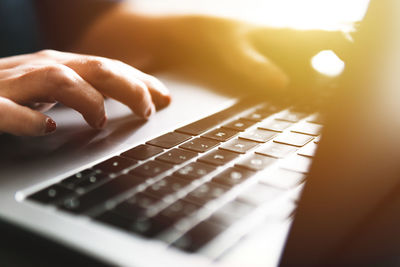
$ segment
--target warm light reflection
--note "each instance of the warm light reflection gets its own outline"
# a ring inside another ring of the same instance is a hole
[[[320,73],[332,77],[340,75],[343,71],[345,66],[345,64],[333,51],[329,50],[325,50],[320,52],[312,58],[311,63],[313,68]]]
[[[155,13],[196,13],[209,14],[235,18],[259,24],[281,27],[289,27],[299,29],[315,29],[338,30],[350,31],[352,28],[352,23],[362,19],[368,6],[369,0],[183,0],[130,0],[144,11]]]

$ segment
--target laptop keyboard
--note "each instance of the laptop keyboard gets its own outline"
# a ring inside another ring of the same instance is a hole
[[[29,200],[53,206],[65,212],[90,218],[96,221],[143,237],[161,240],[170,245],[188,252],[198,252],[224,234],[231,227],[260,210],[293,193],[289,199],[294,203],[300,191],[318,144],[322,127],[320,118],[316,115],[266,104],[253,107],[232,107],[153,139],[77,173],[28,196]],[[235,239],[229,238],[230,242],[237,240],[246,233],[242,231]]]

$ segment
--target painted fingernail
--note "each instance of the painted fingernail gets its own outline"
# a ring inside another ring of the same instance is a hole
[[[57,127],[56,124],[56,122],[50,118],[46,118],[46,126],[45,133],[47,134],[55,131]]]
[[[98,128],[104,128],[104,127],[106,124],[107,120],[107,116],[104,116],[103,118],[98,125]]]

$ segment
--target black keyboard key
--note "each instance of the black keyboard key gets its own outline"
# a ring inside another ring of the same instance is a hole
[[[304,181],[306,175],[302,173],[292,171],[283,169],[279,168],[267,174],[262,176],[260,180],[260,182],[274,187],[285,189],[293,188],[297,186]]]
[[[240,138],[261,143],[264,143],[275,137],[277,134],[276,132],[265,130],[258,129],[254,129],[254,130],[241,134],[239,138]]]
[[[307,115],[306,113],[291,111],[286,111],[280,114],[276,117],[277,120],[281,120],[291,122],[297,122],[306,117]]]
[[[148,210],[154,205],[160,201],[159,199],[145,193],[141,192],[142,193],[138,193],[126,200],[125,203],[134,207],[139,210]],[[121,209],[118,210],[122,211]]]
[[[314,157],[314,156],[316,153],[318,145],[314,142],[311,142],[302,148],[298,153],[298,155],[309,157]]]
[[[66,178],[63,180],[61,182],[62,185],[67,187],[71,189],[75,189],[77,184],[79,183],[86,178],[86,177],[95,173],[101,173],[101,169],[96,171],[92,169],[86,169],[84,170]]]
[[[128,230],[130,227],[132,223],[130,220],[124,217],[123,217],[112,211],[107,211],[94,218],[95,220],[118,228],[124,230]]]
[[[176,177],[170,176],[167,177],[155,183],[150,186],[144,191],[146,194],[151,195],[159,199],[161,199],[167,196],[178,192],[191,183],[189,180],[181,179]]]
[[[199,135],[216,126],[239,112],[243,108],[235,105],[234,106],[214,114],[210,116],[197,121],[185,126],[180,128],[175,131],[179,132],[184,133],[192,135]]]
[[[103,171],[101,172],[110,173],[117,173],[123,170],[136,164],[138,162],[135,160],[129,159],[118,156],[115,156],[101,163],[94,166],[93,168],[96,169]]]
[[[217,141],[205,138],[199,137],[201,138],[196,138],[189,141],[181,145],[180,148],[182,148],[190,150],[201,153],[205,152],[219,145],[220,143]]]
[[[298,148],[292,146],[276,143],[271,143],[264,146],[263,146],[256,150],[256,153],[272,157],[279,158],[283,158],[287,156],[296,151],[297,151]]]
[[[122,156],[138,160],[145,160],[164,151],[162,148],[149,145],[142,144],[142,145],[137,146],[121,154],[121,156]]]
[[[325,119],[323,115],[321,114],[314,114],[316,115],[312,115],[309,119],[308,117],[307,122],[309,122],[322,125],[325,124]]]
[[[144,217],[148,217],[157,210],[157,205],[160,201],[160,199],[152,196],[142,192],[136,194],[125,201],[121,203],[113,209],[114,212],[120,215],[133,221],[134,220]]]
[[[225,230],[225,227],[218,224],[209,220],[207,220],[202,222],[193,228],[175,242],[172,245],[183,250],[187,252],[195,252],[204,246]]]
[[[244,119],[238,119],[236,120],[235,120],[222,126],[224,128],[226,128],[238,131],[244,131],[248,128],[255,124],[255,122],[253,121],[248,120]]]
[[[140,217],[134,220],[131,220],[116,213],[111,211],[108,211],[95,218],[95,219],[99,221],[116,227],[130,232],[134,232],[143,236],[148,237],[152,237],[156,235],[166,228],[165,226],[157,221],[158,220],[151,219],[144,217]]]
[[[142,177],[138,177],[130,175],[123,174],[96,188],[81,196],[77,197],[68,198],[64,200],[62,206],[59,208],[76,213],[83,213],[97,206],[101,205],[108,200],[117,196],[141,184],[146,181]]]
[[[131,221],[133,221],[141,217],[146,217],[146,214],[147,208],[143,208],[137,205],[131,204],[126,202],[122,202],[113,209],[113,213],[117,214],[121,217],[122,217]]]
[[[104,173],[99,173],[97,174],[95,173],[91,175],[84,178],[80,180],[80,182],[76,184],[75,189],[76,192],[80,193],[80,194],[88,191],[98,186],[103,183],[109,179],[110,179],[108,175]]]
[[[149,161],[133,169],[128,173],[134,175],[135,175],[152,178],[172,168],[174,166],[162,162],[156,161],[152,160],[154,161]]]
[[[163,231],[168,228],[169,225],[168,225],[154,217],[153,218],[149,218],[141,217],[134,221],[130,227],[130,231],[134,232],[142,236],[149,238],[155,237],[156,236]]]
[[[238,156],[238,154],[231,152],[217,149],[209,153],[198,159],[198,161],[203,162],[214,165],[219,166],[225,165],[226,164],[234,159]]]
[[[247,215],[253,211],[255,207],[252,205],[246,203],[235,201],[231,201],[218,210],[211,216],[209,220],[213,221],[225,226],[229,226],[233,224],[241,219],[245,218]]]
[[[238,131],[237,131],[225,128],[220,128],[213,130],[201,136],[203,137],[212,139],[217,141],[224,142],[232,138],[238,134],[240,132]]]
[[[307,135],[296,133],[291,132],[287,132],[277,136],[274,140],[274,142],[284,144],[290,145],[298,147],[302,147],[303,146],[309,142],[314,139],[314,137]]]
[[[189,216],[196,212],[201,206],[185,201],[181,199],[175,202],[161,211],[159,216],[162,217],[167,218],[163,220],[166,220],[170,222],[170,224],[171,224],[175,223],[181,219]]]
[[[227,169],[213,178],[212,182],[224,185],[230,187],[234,186],[243,182],[255,174],[255,173],[249,170],[238,168],[232,167]]]
[[[268,130],[279,132],[282,132],[287,128],[293,125],[293,123],[284,121],[275,120],[271,120],[258,126],[259,129]]]
[[[322,129],[323,126],[318,124],[305,122],[303,123],[298,124],[291,129],[292,132],[301,133],[310,135],[314,136],[318,136],[321,133]]]
[[[184,200],[201,206],[212,200],[219,198],[229,190],[229,188],[222,185],[210,182],[201,185],[187,195],[184,199]]]
[[[51,186],[46,188],[38,192],[33,194],[28,197],[29,199],[37,201],[44,204],[56,204],[61,202],[67,197],[74,195],[74,191],[59,185],[53,185]]]
[[[282,195],[285,191],[280,190],[263,184],[257,183],[259,184],[252,185],[251,187],[247,188],[247,190],[239,195],[237,199],[239,201],[254,205],[256,206],[259,205],[272,201]]]
[[[259,122],[268,117],[272,114],[276,112],[277,112],[278,109],[275,107],[271,106],[271,108],[260,108],[253,112],[252,112],[245,116],[243,116],[243,118],[254,121]]]
[[[198,154],[194,152],[176,148],[173,149],[164,153],[156,158],[158,160],[166,162],[172,164],[177,164],[175,165],[181,164],[197,156]]]
[[[210,165],[197,162],[193,162],[181,168],[175,172],[174,171],[174,175],[185,179],[191,180],[195,180],[201,178],[211,172],[215,170],[216,168]]]
[[[191,136],[184,134],[175,132],[171,132],[166,134],[165,134],[149,141],[145,143],[147,144],[152,145],[159,147],[166,148],[171,148],[190,139],[192,137]]]
[[[245,154],[246,152],[259,145],[259,143],[252,141],[241,139],[234,139],[220,146],[220,148],[226,150],[234,152],[241,154]]]
[[[257,154],[253,154],[248,157],[244,159],[237,163],[236,164],[235,166],[249,169],[255,171],[263,170],[264,169],[277,161],[275,158],[265,156]]]
[[[284,160],[280,166],[285,169],[287,169],[298,172],[304,173],[308,173],[310,169],[312,162],[312,158],[298,155],[293,155],[295,156],[292,156],[286,160]]]
[[[169,206],[153,217],[156,221],[161,222],[165,228],[171,227],[172,225],[177,223],[180,220],[188,217],[195,213],[199,208],[200,210],[200,206],[187,202],[183,200],[178,200]]]

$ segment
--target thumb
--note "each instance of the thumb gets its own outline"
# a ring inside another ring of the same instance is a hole
[[[241,46],[241,68],[248,81],[252,82],[256,87],[260,87],[264,89],[268,89],[281,90],[287,86],[288,82],[288,78],[285,72],[274,62],[269,58],[262,54],[254,48],[251,44],[247,42],[243,42]]]
[[[303,59],[314,55],[322,50],[332,50],[340,56],[346,53],[351,48],[352,44],[351,38],[349,38],[350,35],[340,31],[314,30],[300,30],[285,28],[271,28],[257,27],[259,28],[254,28],[248,32],[248,37],[254,46],[269,57],[273,57],[274,55],[285,58],[286,57],[292,60],[295,59]]]
[[[18,104],[4,97],[0,97],[0,132],[4,132],[9,133],[14,135],[25,136],[39,136],[48,134],[56,130],[56,123],[52,119],[45,115],[39,112]]]
[[[308,30],[281,29],[277,28],[263,28],[255,28],[248,32],[248,40],[260,54],[264,55],[277,64],[283,69],[290,79],[290,86],[295,89],[299,93],[314,92],[313,88],[317,86],[316,82],[320,76],[312,66],[311,63],[312,58],[322,50],[332,50],[337,53],[340,58],[345,59],[344,56],[351,46],[351,42],[346,37],[344,33],[340,31]]]

